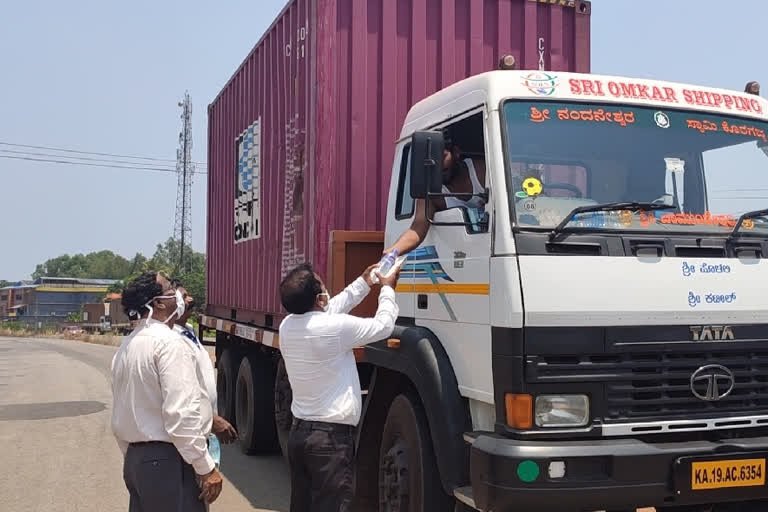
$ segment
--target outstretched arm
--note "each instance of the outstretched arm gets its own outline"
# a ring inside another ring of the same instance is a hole
[[[395,244],[384,251],[385,254],[397,249],[399,255],[405,255],[417,248],[427,236],[430,226],[427,216],[427,204],[426,200],[420,199],[416,200],[415,211],[415,215],[411,225],[399,238]],[[434,211],[434,207],[430,201],[429,206],[430,212]]]

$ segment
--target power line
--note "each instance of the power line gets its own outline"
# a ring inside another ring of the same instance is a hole
[[[0,158],[21,160],[43,162],[48,163],[65,164],[81,166],[87,166],[109,168],[161,172],[176,173],[176,169],[171,169],[159,167],[120,166],[118,165],[102,164],[49,159],[18,156],[6,155],[0,155]],[[207,174],[207,171],[195,171],[196,174]]]
[[[102,156],[109,156],[113,157],[134,159],[164,162],[170,162],[174,163],[177,161],[173,159],[166,159],[133,155],[124,155],[111,153],[97,152],[91,152],[76,150],[68,148],[61,148],[46,146],[41,146],[25,144],[9,143],[11,142],[0,141],[0,145],[33,149],[55,151],[80,154]],[[192,162],[198,165],[204,166],[207,164],[200,162]]]
[[[133,162],[121,160],[107,159],[86,157],[74,156],[68,156],[51,153],[45,153],[25,151],[19,151],[3,149],[0,149],[0,153],[15,154],[30,157],[42,157],[65,158],[77,161],[88,161],[105,162],[113,164],[125,164],[132,165],[138,162]],[[175,167],[168,166],[167,170],[175,170]]]

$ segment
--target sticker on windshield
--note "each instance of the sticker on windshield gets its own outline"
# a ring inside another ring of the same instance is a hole
[[[619,219],[622,226],[627,227],[631,227],[633,224],[634,216],[632,212],[628,210],[622,210],[619,214]]]
[[[550,119],[550,109],[544,109],[540,110],[533,106],[531,106],[530,115],[530,119],[532,122],[541,123]]]
[[[522,184],[522,188],[529,197],[534,197],[539,195],[542,193],[543,187],[542,183],[538,178],[529,177],[524,180]]]
[[[558,120],[565,121],[603,122],[614,123],[624,127],[635,122],[635,113],[632,111],[626,112],[622,110],[614,111],[606,110],[602,108],[596,109],[574,109],[565,108],[557,110]]]
[[[635,123],[635,112],[631,111],[627,112],[620,110],[614,111],[601,108],[597,109],[575,109],[563,108],[557,110],[557,119],[561,121],[577,121],[588,122],[611,123],[617,124],[624,127]],[[536,123],[543,123],[552,119],[550,110],[545,108],[541,110],[531,105],[529,117],[530,121]]]
[[[660,220],[661,224],[684,225],[708,225],[719,226],[729,228],[734,228],[738,220],[733,215],[714,215],[709,212],[702,214],[680,213],[666,213],[661,215]],[[746,229],[752,229],[754,226],[754,222],[747,218],[741,225]]]
[[[528,199],[522,202],[522,208],[527,211],[530,212],[534,212],[536,209],[536,204],[534,200],[532,199]]]
[[[696,130],[703,134],[710,132],[717,132],[721,131],[735,135],[742,135],[757,138],[762,140],[768,143],[768,137],[763,129],[757,128],[755,126],[731,124],[724,120],[720,125],[710,120],[706,120],[686,119],[688,129]]]
[[[670,119],[664,112],[658,111],[654,115],[654,120],[657,126],[661,128],[669,128],[670,124]]]

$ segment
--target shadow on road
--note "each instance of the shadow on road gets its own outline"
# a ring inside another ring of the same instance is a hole
[[[288,469],[284,460],[281,455],[267,456],[247,456],[242,453],[240,447],[236,444],[229,446],[222,446],[222,462],[221,471],[224,477],[248,500],[252,507],[258,510],[280,512],[288,512],[290,497],[290,481]],[[226,489],[221,497],[225,497]]]

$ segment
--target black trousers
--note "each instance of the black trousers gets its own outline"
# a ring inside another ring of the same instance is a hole
[[[191,465],[187,464],[172,444],[162,442],[130,443],[124,461],[124,480],[130,495],[129,512],[205,512],[209,508],[199,497],[201,491],[198,484],[196,475]]]
[[[291,512],[349,512],[354,495],[354,427],[348,425],[294,420],[288,443],[288,450],[291,478]]]

